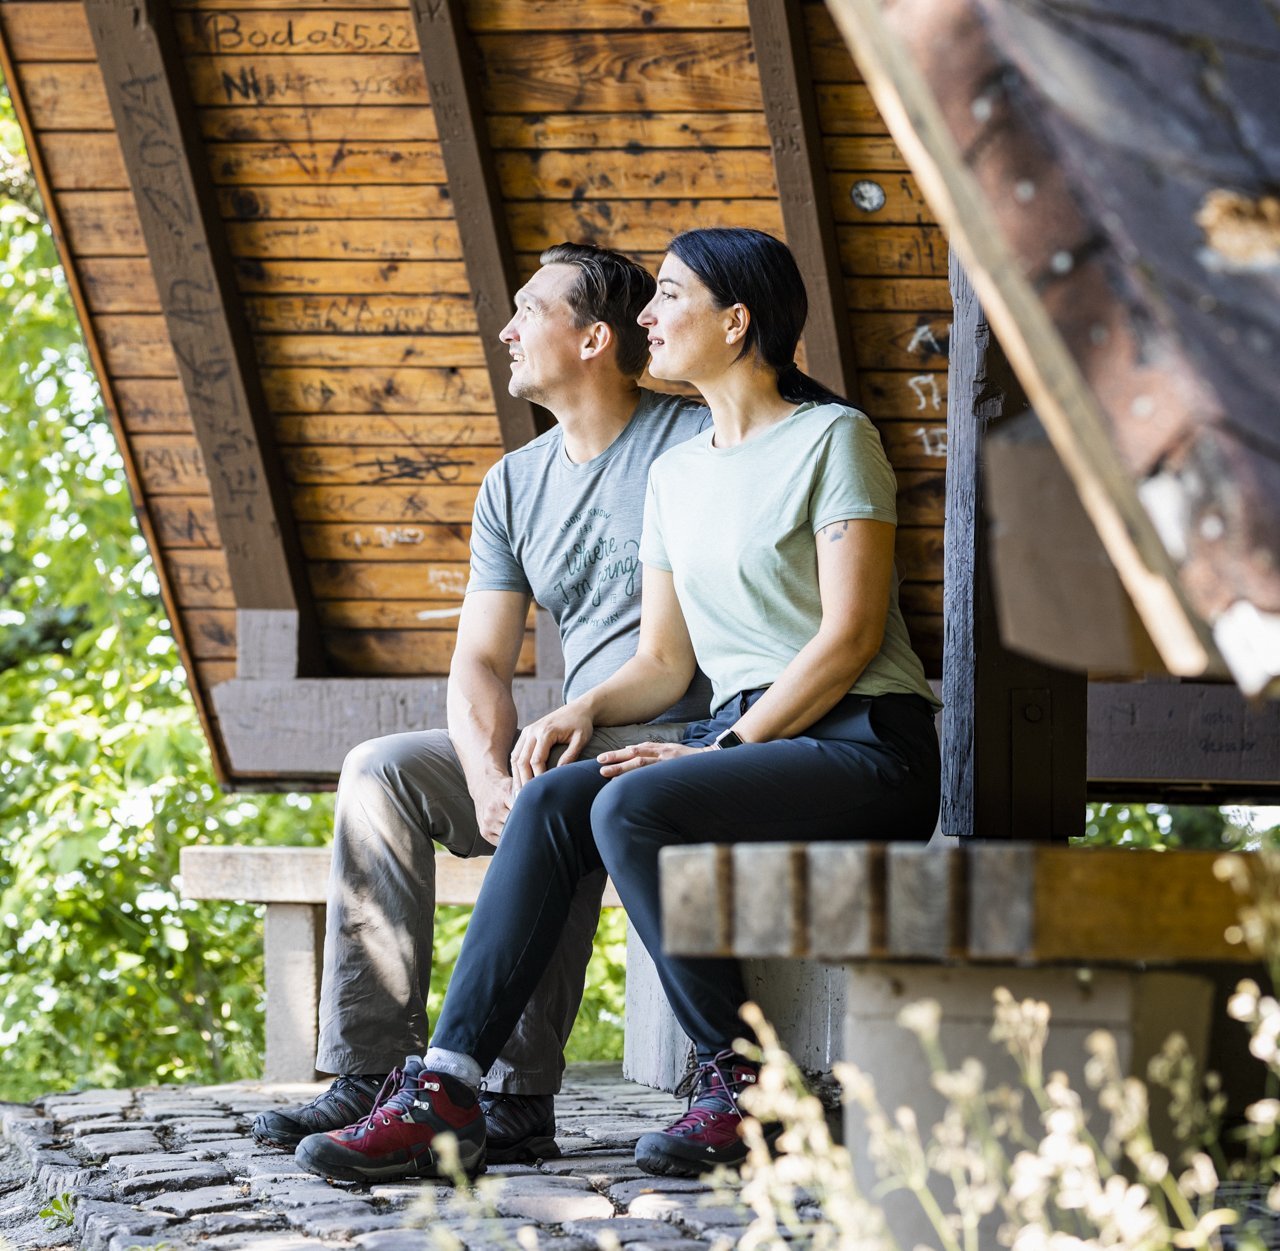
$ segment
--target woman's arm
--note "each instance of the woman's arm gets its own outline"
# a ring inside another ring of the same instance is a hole
[[[687,691],[697,666],[684,617],[676,596],[671,572],[646,565],[643,579],[641,620],[637,653],[609,678],[565,706],[524,728],[512,754],[512,775],[517,786],[544,772],[552,749],[562,743],[568,744],[558,763],[575,761],[598,725],[623,725],[647,722],[677,702]]]
[[[817,634],[798,652],[769,689],[732,727],[745,742],[761,742],[796,736],[828,712],[845,695],[881,646],[888,613],[893,573],[895,526],[883,521],[861,519],[830,523],[815,535],[822,618]]]

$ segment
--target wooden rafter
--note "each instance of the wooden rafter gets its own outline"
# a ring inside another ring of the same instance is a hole
[[[480,91],[479,59],[466,26],[461,0],[411,0],[412,11],[471,292],[504,446],[508,451],[523,445],[539,432],[534,409],[527,401],[509,394],[510,358],[498,335],[510,316],[511,300],[519,285],[516,262],[488,137]]]
[[[1198,585],[1184,584],[1176,561],[1139,494],[1138,481],[1159,463],[1141,464],[1132,446],[1119,446],[1127,424],[1153,414],[1181,423],[1178,436],[1193,441],[1211,403],[1167,342],[1142,344],[1133,328],[1161,326],[1164,314],[1150,306],[1131,322],[1127,311],[1106,323],[1108,291],[1131,281],[1136,267],[1107,231],[1117,214],[1094,215],[1080,198],[1080,183],[1024,106],[1006,96],[1016,72],[988,38],[987,14],[1002,7],[959,0],[884,5],[881,0],[829,0],[829,7],[896,142],[965,265],[984,308],[1163,660],[1174,674],[1193,676],[1222,671],[1222,659],[1210,629],[1210,598],[1202,593],[1218,574],[1198,575]],[[1266,688],[1268,676],[1235,671],[1254,692]],[[1198,532],[1187,540],[1192,550],[1201,539]]]
[[[28,156],[63,269],[89,357],[124,465],[126,480],[140,530],[150,552],[156,556],[156,571],[162,600],[183,665],[189,675],[196,673],[195,660],[186,626],[165,561],[158,556],[161,551],[133,452],[125,433],[114,391],[87,301],[40,148],[5,33],[4,24],[0,22],[0,67],[20,126],[28,142]],[[220,784],[228,781],[228,766],[220,738],[214,733],[207,698],[199,683],[193,681],[190,685],[199,720],[211,749],[215,775]]]
[[[238,610],[288,621],[289,654],[271,658],[272,673],[319,671],[318,628],[290,509],[287,484],[275,452],[251,337],[237,297],[233,266],[198,130],[197,118],[167,6],[142,0],[86,0],[85,8],[121,146],[124,151],[141,226],[181,380],[206,469],[213,506]]]
[[[812,85],[802,7],[798,0],[748,0],[749,18],[787,240],[800,267],[809,296],[809,316],[804,335],[808,372],[826,385],[856,402],[858,397],[857,369],[814,92]]]

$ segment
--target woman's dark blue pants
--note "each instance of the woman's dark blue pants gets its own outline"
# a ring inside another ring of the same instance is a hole
[[[579,878],[603,866],[608,870],[633,926],[655,962],[668,1002],[704,1062],[745,1033],[738,1012],[746,994],[737,960],[670,957],[662,951],[658,861],[662,847],[685,844],[841,840],[928,840],[935,826],[939,801],[939,754],[931,707],[919,696],[847,697],[800,737],[684,756],[606,780],[593,760],[555,767],[521,788],[477,901],[431,1045],[472,1056],[485,1071],[500,1052],[553,954]],[[691,726],[685,741],[701,744],[738,719],[760,693],[754,691],[729,702],[714,719]]]

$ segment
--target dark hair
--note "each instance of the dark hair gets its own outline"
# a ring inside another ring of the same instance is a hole
[[[638,316],[653,297],[656,287],[654,277],[640,265],[620,253],[593,245],[564,242],[544,250],[539,257],[541,264],[565,264],[577,267],[578,275],[566,298],[580,328],[600,320],[610,326],[616,338],[618,368],[627,377],[637,377],[644,371],[649,355],[647,331],[638,324]]]
[[[688,230],[674,237],[667,249],[697,275],[721,309],[741,303],[750,311],[750,323],[738,360],[756,350],[765,364],[777,371],[779,392],[788,402],[844,402],[839,396],[798,369],[793,358],[807,317],[808,303],[802,276],[790,250],[782,242],[765,232],[747,228],[709,228]]]

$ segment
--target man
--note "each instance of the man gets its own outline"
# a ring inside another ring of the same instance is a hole
[[[448,684],[448,729],[387,736],[361,744],[344,761],[337,797],[316,1068],[340,1076],[308,1105],[262,1113],[253,1126],[258,1142],[291,1149],[306,1135],[342,1128],[368,1114],[388,1072],[427,1045],[425,994],[431,965],[434,912],[434,840],[461,857],[493,853],[514,798],[509,759],[518,733],[512,686],[531,599],[548,609],[558,624],[564,656],[566,700],[600,682],[634,653],[639,626],[641,569],[638,552],[648,468],[657,455],[706,427],[707,411],[690,401],[643,390],[637,384],[648,357],[647,335],[636,320],[656,288],[651,275],[616,252],[564,243],[541,254],[541,267],[516,295],[514,315],[500,336],[511,353],[510,392],[548,408],[558,421],[553,429],[503,458],[485,477],[476,503],[471,542],[471,569]],[[489,1162],[556,1156],[554,1104],[564,1066],[563,1051],[580,1002],[604,885],[602,872],[584,882],[574,899],[568,927],[545,978],[484,1085]],[[678,739],[684,722],[707,714],[708,689],[700,682],[656,725],[600,730],[582,750],[588,756],[636,741]]]

